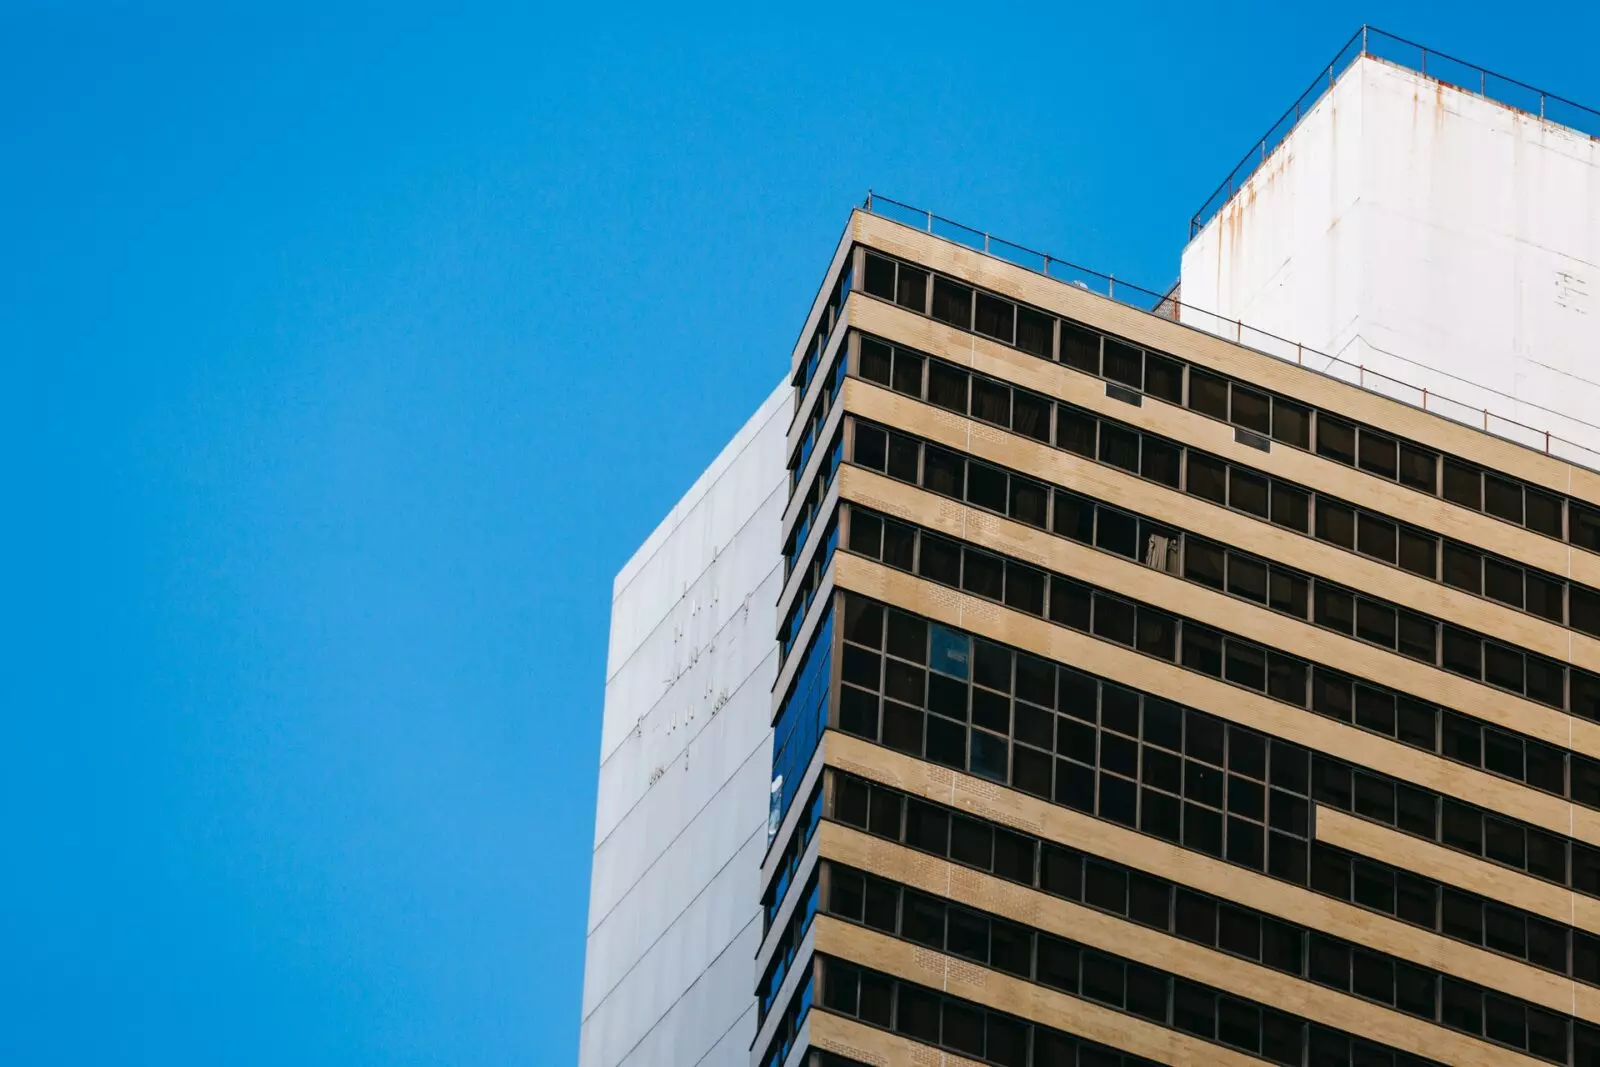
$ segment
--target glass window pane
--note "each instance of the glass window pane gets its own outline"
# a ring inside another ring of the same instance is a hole
[[[1354,465],[1356,460],[1355,437],[1355,427],[1351,424],[1324,413],[1319,413],[1317,419],[1317,454],[1345,464]]]
[[[1218,376],[1191,366],[1189,372],[1188,406],[1194,410],[1224,420],[1228,418],[1228,384],[1226,380]]]

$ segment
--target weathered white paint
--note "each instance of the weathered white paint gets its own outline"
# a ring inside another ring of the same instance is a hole
[[[1488,408],[1491,429],[1537,447],[1541,437],[1499,421],[1508,418],[1600,451],[1600,309],[1600,141],[1377,59],[1365,57],[1354,62],[1236,195],[1186,247],[1182,260],[1183,321],[1233,338],[1242,319],[1245,342],[1294,359],[1294,345],[1265,340],[1253,327],[1366,368],[1364,384],[1415,403],[1427,388],[1430,408],[1472,423]],[[1372,372],[1411,384],[1411,390],[1376,378]],[[1572,455],[1593,465],[1600,457]]]
[[[770,699],[776,673],[775,606],[783,579],[778,527],[787,495],[785,443],[793,392],[783,383],[737,434],[618,574],[614,584],[585,969],[579,1063],[582,1067],[744,1065],[755,1029],[753,960],[760,942],[759,882],[771,768]]]

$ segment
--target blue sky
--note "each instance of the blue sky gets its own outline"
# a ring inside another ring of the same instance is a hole
[[[0,12],[0,338],[6,521],[1,527],[0,794],[7,862],[0,883],[0,1062],[20,1064],[555,1064],[575,1061],[610,577],[776,381],[847,211],[870,187],[1131,280],[1170,283],[1191,212],[1363,19],[1586,102],[1600,101],[1594,4],[1523,19],[1502,4],[1333,4],[960,6],[815,6],[780,17],[740,8],[660,19],[647,11],[465,7],[447,21],[392,5],[342,13],[285,7],[250,18],[204,10],[15,6]]]

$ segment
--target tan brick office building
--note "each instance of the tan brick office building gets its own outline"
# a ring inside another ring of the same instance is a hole
[[[860,210],[852,214],[797,350],[775,719],[773,839],[766,863],[755,1064],[1509,1064],[1600,1063],[1600,474]]]

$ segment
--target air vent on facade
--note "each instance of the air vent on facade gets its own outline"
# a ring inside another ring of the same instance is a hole
[[[1241,428],[1235,428],[1235,439],[1237,443],[1265,451],[1270,451],[1270,440],[1266,437],[1257,433]]]
[[[1109,382],[1107,382],[1105,388],[1106,396],[1137,406],[1142,406],[1142,398],[1143,394],[1135,390]]]

